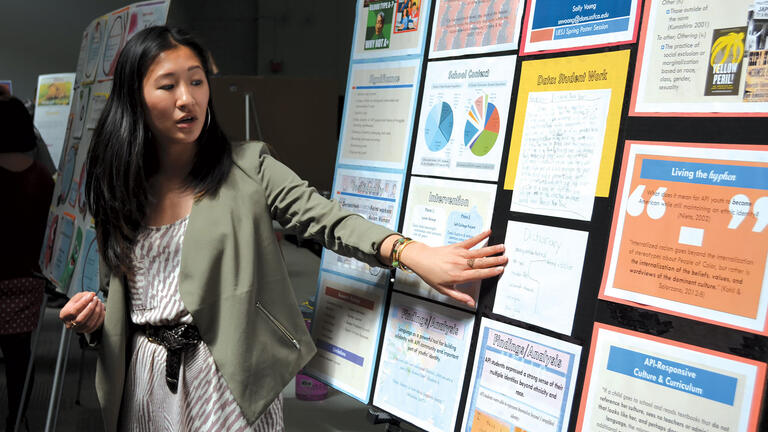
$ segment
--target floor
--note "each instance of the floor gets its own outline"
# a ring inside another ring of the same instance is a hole
[[[283,390],[286,431],[341,432],[386,431],[386,424],[374,425],[368,418],[368,406],[342,393],[329,388],[329,397],[322,401],[303,401],[295,398],[294,383],[292,382]],[[81,351],[76,338],[72,338],[56,426],[56,431],[102,431],[101,417],[93,385],[96,357],[95,351]],[[43,431],[45,427],[55,366],[61,333],[61,323],[58,319],[58,309],[47,308],[41,330],[35,362],[36,366],[36,379],[27,416],[30,431]],[[299,248],[283,240],[283,251],[298,300],[302,301],[314,295],[320,259],[306,249]],[[0,363],[0,420],[4,419],[7,413],[4,363]],[[82,372],[82,381],[77,380]]]

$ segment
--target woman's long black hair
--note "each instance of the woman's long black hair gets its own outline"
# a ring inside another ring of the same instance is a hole
[[[94,218],[98,242],[105,264],[115,275],[133,277],[133,250],[139,233],[144,226],[147,209],[151,200],[148,190],[148,181],[157,171],[157,151],[145,118],[146,111],[143,95],[143,81],[150,66],[161,53],[184,45],[194,52],[203,66],[207,80],[210,67],[206,50],[185,31],[158,25],[140,31],[127,42],[120,55],[115,70],[112,92],[97,124],[87,158],[86,195],[89,210]],[[187,187],[200,196],[215,194],[227,177],[232,166],[232,147],[215,119],[211,96],[208,103],[209,122],[198,137],[195,159],[187,179]]]

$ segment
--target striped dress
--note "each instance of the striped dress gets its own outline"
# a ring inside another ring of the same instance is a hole
[[[183,353],[179,377],[179,386],[176,394],[171,393],[165,382],[166,349],[160,345],[149,342],[141,332],[133,336],[133,352],[126,382],[121,410],[121,431],[254,431],[261,432],[284,431],[282,407],[282,398],[278,397],[256,422],[249,425],[223,377],[217,369],[208,347],[202,342]],[[139,236],[134,254],[137,271],[134,283],[129,283],[131,321],[136,324],[167,325],[179,323],[192,323],[192,317],[184,306],[178,290],[178,277],[181,259],[181,248],[188,221],[188,217],[171,224],[158,227],[149,227]]]

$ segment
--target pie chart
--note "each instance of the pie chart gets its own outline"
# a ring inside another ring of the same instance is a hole
[[[433,107],[428,115],[424,131],[427,146],[431,151],[436,152],[442,150],[447,144],[451,135],[453,127],[453,112],[449,104],[445,102],[441,102]]]
[[[498,110],[493,104],[488,101],[488,96],[484,95],[477,98],[472,105],[468,113],[468,118],[465,125],[464,136],[464,142],[474,155],[479,156],[483,156],[490,152],[494,145],[499,134],[500,122]]]

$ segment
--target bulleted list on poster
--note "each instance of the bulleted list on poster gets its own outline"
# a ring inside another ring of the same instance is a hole
[[[350,75],[344,113],[340,143],[339,164],[383,167],[402,170],[405,165],[411,137],[411,125],[415,107],[415,97],[418,87],[419,60],[410,61],[353,64],[350,69]]]
[[[577,430],[599,430],[648,432],[663,430],[702,432],[708,431],[743,432],[756,430],[765,376],[765,364],[598,323],[595,327],[586,380],[580,408]]]
[[[336,172],[335,179],[335,184],[332,197],[345,209],[361,215],[370,221],[386,227],[395,230],[400,212],[401,195],[403,174],[385,172],[339,168]],[[345,257],[326,249],[323,254],[322,263],[322,268],[382,285],[386,285],[389,280],[390,271],[380,267],[374,267],[350,257]]]
[[[722,115],[765,116],[768,111],[768,61],[768,45],[766,37],[768,33],[768,16],[765,12],[765,2],[761,0],[736,0],[725,2],[717,0],[681,0],[673,2],[654,0],[646,2],[644,31],[640,40],[641,48],[639,56],[630,114],[647,116],[662,115]]]
[[[411,179],[402,231],[404,235],[434,247],[457,243],[468,239],[489,228],[493,212],[496,190],[496,185],[449,180],[440,180],[414,176]],[[414,274],[396,271],[395,289],[463,307],[467,306],[439,293]],[[481,283],[477,281],[455,286],[457,289],[468,294],[477,300]],[[484,246],[485,241],[476,247]]]
[[[622,170],[618,205],[615,211],[605,277],[601,294],[603,298],[640,303],[644,306],[762,334],[767,334],[768,284],[766,273],[768,222],[768,152],[756,146],[655,143],[628,142]]]
[[[393,293],[390,306],[381,354],[373,404],[430,432],[447,431],[453,430],[458,416],[459,402],[472,335],[474,317],[470,314],[436,304],[422,301],[397,293]]]
[[[434,58],[446,57],[477,53],[485,54],[498,51],[517,50],[524,0],[509,0],[468,2],[464,0],[437,0],[436,11],[434,15],[429,57]]]
[[[522,55],[539,52],[560,51],[630,42],[634,40],[638,23],[639,4],[637,0],[593,0],[564,2],[560,0],[529,0],[529,6],[526,13],[526,24],[525,39],[521,48]]]
[[[340,390],[366,403],[369,399],[380,329],[382,325],[385,290],[379,287],[362,283],[321,271],[317,295],[317,304],[312,327],[312,336],[318,349],[318,353],[305,368],[305,372],[320,378]]]
[[[489,58],[435,62],[430,63],[427,68],[412,169],[414,174],[478,180],[497,181],[514,79],[516,55]]]
[[[462,432],[523,431],[552,432],[568,430],[568,426],[581,350],[580,346],[488,319],[482,318],[469,393],[465,409]]]
[[[505,189],[514,189],[510,210],[579,220],[591,220],[595,196],[608,196],[609,191],[630,52],[625,50],[604,53],[529,61],[523,63],[505,180]]]

